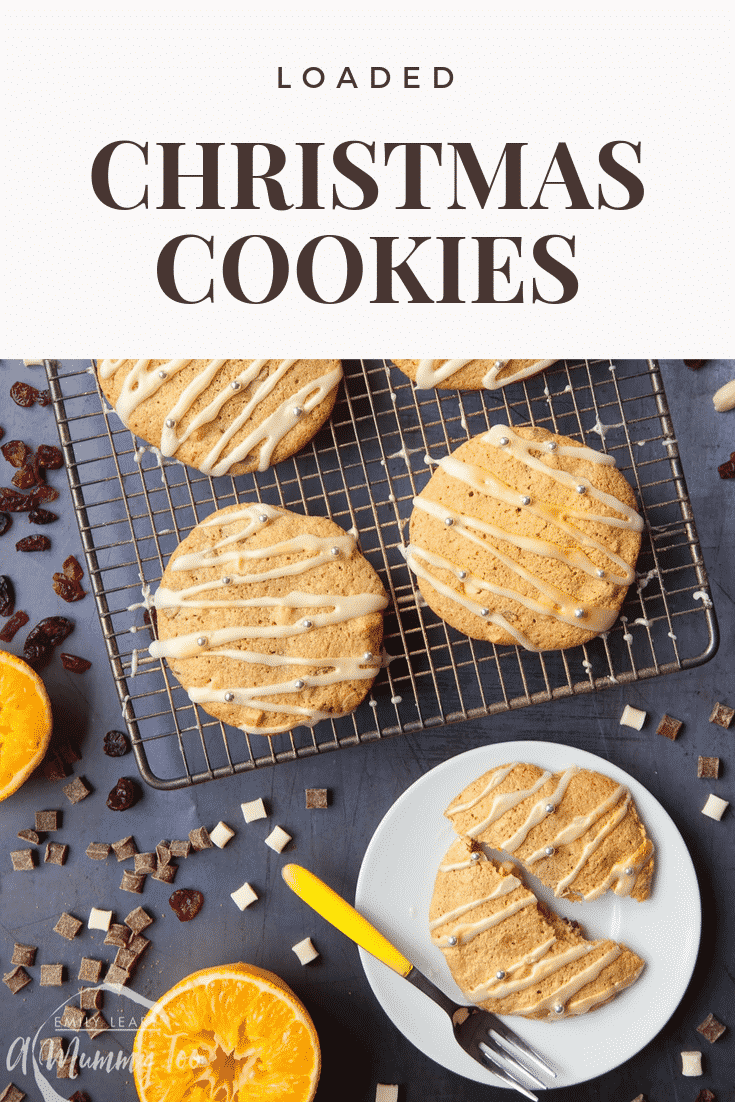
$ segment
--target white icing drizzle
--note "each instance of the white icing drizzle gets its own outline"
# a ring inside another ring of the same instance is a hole
[[[531,829],[545,819],[548,815],[547,806],[552,805],[556,808],[561,800],[572,778],[579,770],[578,766],[572,765],[562,774],[554,792],[540,800],[532,807],[525,821],[514,834],[500,843],[498,848],[510,853],[514,852],[525,840]]]
[[[342,376],[341,366],[333,369],[292,393],[239,443],[226,453],[227,446],[250,418],[259,404],[268,396],[298,360],[282,359],[273,371],[261,378],[268,359],[255,359],[231,381],[224,383],[211,401],[192,420],[182,433],[177,428],[195,402],[216,379],[227,359],[211,359],[197,374],[174,403],[162,416],[160,451],[166,457],[174,456],[182,443],[202,427],[214,421],[227,401],[251,388],[244,407],[218,439],[200,465],[201,471],[215,477],[224,474],[258,448],[258,470],[263,471],[269,466],[275,447],[295,425],[303,414],[312,411],[337,386]],[[192,363],[192,359],[172,359],[153,369],[151,359],[138,359],[127,376],[115,406],[118,415],[127,428],[134,410],[167,384],[170,379]],[[102,379],[109,379],[127,361],[106,359],[99,363],[99,374]]]
[[[455,908],[431,921],[429,925],[430,931],[434,931],[446,923],[467,913],[477,907],[508,894],[517,888],[522,887],[522,882],[516,877],[511,875],[503,878],[489,894]]]
[[[374,679],[377,661],[365,656],[303,657],[269,653],[229,646],[245,640],[291,638],[320,628],[384,610],[388,599],[382,594],[364,593],[341,595],[292,591],[282,596],[232,597],[232,587],[304,573],[338,557],[348,558],[355,548],[355,539],[349,535],[323,538],[305,534],[256,548],[234,547],[282,515],[276,508],[262,505],[249,505],[202,523],[204,528],[219,524],[223,530],[238,525],[235,531],[223,536],[208,549],[179,556],[171,570],[215,569],[219,574],[229,564],[236,561],[243,570],[245,562],[306,554],[306,558],[254,573],[221,577],[177,590],[160,586],[154,597],[156,609],[245,608],[309,610],[309,617],[292,623],[274,623],[200,630],[153,642],[148,649],[153,658],[183,659],[210,653],[246,664],[272,667],[310,667],[298,678],[257,685],[191,687],[187,694],[194,703],[223,703],[303,718],[304,724],[311,725],[334,714],[310,707],[281,701],[274,703],[264,697],[288,695],[342,681]],[[270,727],[245,727],[241,729],[271,734],[290,729],[289,723]],[[219,599],[208,599],[213,590]]]
[[[550,1016],[554,1019],[561,1018],[570,1012],[565,1004],[586,985],[595,981],[603,970],[620,956],[622,949],[618,944],[614,943],[598,959],[592,962],[584,969],[572,976],[567,982],[547,996],[530,1005],[524,1007],[524,1014],[533,1014],[543,1010],[551,1011]],[[561,1005],[565,1007],[563,1014],[557,1014],[554,1010],[555,1005]]]
[[[567,965],[589,954],[595,947],[594,943],[584,942],[572,946],[555,955],[539,960],[530,969],[528,974],[523,978],[500,981],[494,976],[487,983],[467,991],[471,1002],[479,1002],[489,997],[502,998],[526,989],[546,978]],[[556,937],[543,944],[544,952],[539,955],[544,958],[548,950],[544,946],[550,947],[556,943]],[[507,973],[516,969],[506,969]]]
[[[451,804],[447,810],[447,816],[453,816],[463,812],[469,810],[482,800],[502,782],[516,766],[517,762],[513,762],[492,771],[484,788],[475,796],[466,802],[462,804],[455,805]]]
[[[487,816],[481,821],[470,828],[465,833],[470,837],[475,838],[508,811],[513,809],[529,797],[537,792],[552,776],[550,771],[544,770],[530,788],[523,790],[512,791],[495,796]],[[457,814],[456,810],[446,813],[451,816]]]
[[[451,933],[439,936],[433,935],[432,942],[442,948],[456,947],[448,941],[448,937],[456,937],[458,946],[466,944],[483,932],[499,924],[519,911],[530,905],[535,905],[537,901],[533,893],[527,893],[497,912],[473,923],[461,923],[451,929]]]
[[[415,384],[418,389],[428,389],[440,385],[468,364],[474,362],[473,359],[450,359],[440,362],[433,359],[420,359],[416,375]],[[508,359],[496,359],[483,377],[482,386],[487,389],[497,389],[511,382],[524,379],[538,372],[556,362],[554,359],[536,360],[524,368],[498,381],[499,373],[512,361]]]

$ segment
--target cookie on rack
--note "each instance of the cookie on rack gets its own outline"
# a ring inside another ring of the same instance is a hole
[[[167,457],[173,457],[208,475],[238,474],[264,469],[300,451],[311,439],[332,413],[342,373],[341,360],[267,359],[97,359],[99,385],[125,426]]]
[[[603,1006],[636,980],[644,968],[644,961],[628,947],[611,939],[587,940],[579,924],[560,917],[539,902],[534,894],[525,886],[517,869],[509,862],[500,864],[460,838],[451,846],[438,869],[429,914],[431,939],[443,952],[452,975],[467,1000],[493,1012],[549,1021],[577,1016]]]
[[[427,604],[443,619],[465,635],[499,644],[518,644],[533,652],[561,649],[581,644],[612,628],[634,574],[644,522],[635,509],[635,494],[611,457],[541,428],[495,425],[487,432],[471,439],[440,461],[430,481],[414,502],[405,556]]]
[[[510,383],[531,377],[555,363],[557,359],[435,359],[391,360],[397,367],[415,382],[417,389],[446,388],[467,390],[498,389]]]
[[[158,639],[149,647],[152,657],[165,658],[192,701],[216,718],[249,733],[271,735],[349,713],[365,698],[381,666],[383,615],[388,599],[379,577],[358,549],[354,538],[329,519],[301,515],[279,507],[254,503],[235,505],[216,512],[196,526],[173,553],[154,598]]]
[[[512,762],[487,772],[469,784],[448,806],[445,813],[455,831],[473,845],[481,844],[513,857],[529,872],[554,891],[554,895],[576,901],[590,901],[609,891],[641,901],[649,897],[654,865],[654,849],[627,787],[600,773],[572,766],[555,774],[534,764]]]

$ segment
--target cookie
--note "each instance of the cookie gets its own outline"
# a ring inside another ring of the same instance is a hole
[[[355,538],[324,517],[308,517],[266,504],[240,504],[215,512],[197,526],[173,553],[154,598],[159,638],[150,647],[151,656],[165,658],[192,701],[219,720],[250,733],[273,734],[351,712],[366,695],[381,665],[383,611],[389,601],[378,575],[358,551]]]
[[[447,388],[467,390],[498,389],[511,382],[522,380],[538,373],[557,361],[553,359],[491,359],[449,359],[395,360],[391,361],[413,381],[418,389]]]
[[[460,839],[451,846],[438,869],[429,914],[431,939],[443,952],[452,975],[467,1000],[493,1012],[550,1021],[580,1015],[604,1005],[640,976],[645,962],[627,947],[610,939],[588,941],[578,923],[560,918],[536,899],[510,861],[500,864]]]
[[[634,575],[644,522],[635,510],[635,495],[623,475],[615,468],[614,459],[542,428],[496,425],[487,432],[468,441],[440,462],[430,481],[414,502],[405,557],[429,606],[446,622],[470,637],[501,644],[516,643],[532,651],[561,649],[584,643],[612,627]]]
[[[457,834],[476,844],[482,844],[513,857],[526,869],[554,891],[554,895],[576,901],[593,901],[609,891],[641,901],[649,897],[654,865],[653,848],[627,788],[604,775],[572,765],[556,775],[533,764],[513,762],[499,767],[474,780],[451,802],[445,812]]]
[[[124,425],[167,457],[174,457],[208,475],[216,476],[262,470],[300,451],[323,425],[333,408],[342,374],[341,360],[248,359],[101,359],[96,361],[100,387]]]

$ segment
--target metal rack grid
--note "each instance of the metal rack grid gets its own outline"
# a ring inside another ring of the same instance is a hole
[[[143,779],[156,788],[176,788],[286,760],[648,678],[702,664],[715,653],[719,634],[659,367],[655,361],[562,360],[542,374],[495,392],[419,391],[387,361],[345,361],[345,381],[330,421],[301,453],[265,472],[212,479],[139,444],[102,402],[89,361],[63,366],[47,360],[46,368],[89,571],[117,690]],[[165,663],[147,656],[152,630],[146,607],[171,553],[194,526],[217,508],[253,499],[330,517],[344,528],[356,528],[362,551],[379,573],[392,599],[385,626],[386,661],[367,700],[352,715],[276,736],[251,736],[222,724],[191,703]],[[400,551],[413,500],[432,474],[428,457],[437,458],[497,422],[537,424],[609,452],[634,486],[646,524],[636,577],[614,628],[582,647],[542,654],[470,640],[438,619],[423,601]]]

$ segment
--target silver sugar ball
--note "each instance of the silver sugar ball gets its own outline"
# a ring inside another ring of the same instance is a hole
[[[577,484],[575,488],[577,493],[581,495],[585,494],[587,489],[585,485],[581,484]]]
[[[498,980],[502,980],[505,978],[506,974],[507,973],[503,970],[498,970],[496,973],[496,977]]]
[[[459,570],[458,572],[458,576],[460,580],[463,580],[467,578],[467,571],[465,570]]]
[[[444,524],[449,527],[453,525],[455,520],[451,517],[446,517],[444,521]]]
[[[547,443],[547,447],[548,451],[553,452],[557,450],[558,446],[556,442],[552,440]]]
[[[259,514],[258,516],[258,520],[262,523],[266,523],[269,517],[265,514]]]
[[[236,391],[240,389],[241,387],[241,382],[236,379],[232,381],[230,385],[232,389]]]
[[[452,935],[447,938],[447,941],[448,945],[452,946],[456,946],[457,944],[457,938]]]
[[[234,700],[235,696],[234,692],[229,691],[224,694],[224,700],[227,702],[231,702]]]
[[[296,689],[303,689],[305,685],[305,682],[301,679],[297,679],[294,681],[294,685]]]
[[[338,557],[340,554],[340,549],[337,547],[332,547],[330,550],[330,554],[334,557]]]
[[[491,611],[487,608],[482,608],[480,611],[480,615],[481,617],[485,617],[489,615],[489,611]]]
[[[470,860],[474,862],[478,861],[480,858],[480,853],[476,851],[471,854]]]
[[[202,647],[206,645],[208,641],[206,637],[202,636],[199,636],[196,641],[198,646]]]
[[[624,871],[626,875],[630,876],[633,875],[635,870],[631,867],[626,867]]]
[[[167,374],[165,370],[160,370],[158,373],[159,378],[163,379],[167,379]]]
[[[293,407],[292,412],[293,416],[297,417],[297,418],[301,416],[304,410],[300,407],[296,406],[297,407]]]
[[[578,608],[574,610],[574,616],[578,619],[584,618],[585,614],[585,610],[582,608]]]
[[[232,578],[228,576],[226,576],[221,579],[221,583],[226,586],[231,584],[232,580]]]
[[[494,361],[494,365],[492,365],[496,368],[498,368],[502,366],[503,361],[499,359],[498,359]]]
[[[556,1014],[561,1014],[564,1012],[564,1008],[562,1004],[557,1004],[554,1006],[554,1010]]]
[[[521,497],[521,504],[525,506],[527,506],[531,504],[531,497],[527,495],[525,495]]]
[[[306,619],[302,621],[302,626],[307,629],[311,628],[313,625],[312,621]]]
[[[554,812],[556,806],[552,803],[548,803],[545,807],[545,811],[549,814]]]
[[[549,846],[545,847],[544,851],[545,855],[551,857],[554,853],[554,847],[549,845]]]
[[[605,576],[605,572],[603,569],[599,568],[596,570],[596,574],[598,578],[604,578]]]
[[[501,446],[507,446],[509,443],[509,438],[504,436],[499,438],[498,443]]]
[[[373,659],[373,655],[372,652],[365,652],[363,656],[363,661],[369,661]]]
[[[174,428],[176,423],[174,419],[172,418],[167,418],[165,421],[165,426],[168,428]]]

